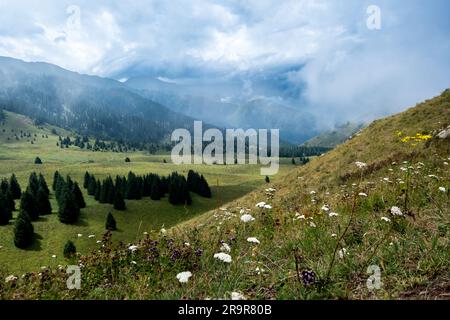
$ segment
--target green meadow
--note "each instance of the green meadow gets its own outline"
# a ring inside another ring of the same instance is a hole
[[[57,144],[59,140],[58,135],[64,137],[72,134],[62,129],[49,126],[38,127],[27,117],[7,112],[7,121],[0,123],[0,178],[9,178],[12,173],[16,175],[23,191],[27,186],[29,176],[31,172],[43,173],[50,188],[53,181],[53,175],[56,169],[64,176],[69,175],[82,186],[84,174],[87,171],[101,180],[108,176],[127,175],[130,170],[139,175],[150,173],[165,175],[175,171],[186,175],[189,169],[197,171],[205,176],[213,192],[213,197],[208,199],[192,194],[193,202],[191,206],[172,206],[165,197],[159,201],[153,201],[148,198],[140,200],[126,200],[127,210],[122,212],[113,210],[111,205],[98,203],[83,190],[87,206],[81,213],[79,221],[74,225],[66,225],[59,222],[57,215],[58,207],[53,193],[51,196],[53,215],[41,217],[39,221],[33,223],[36,237],[32,246],[25,250],[18,249],[14,246],[13,237],[14,219],[6,226],[0,226],[0,270],[14,273],[35,271],[44,266],[53,267],[67,263],[62,255],[64,244],[69,240],[73,240],[79,253],[86,254],[102,245],[100,242],[105,231],[105,223],[107,212],[112,212],[117,222],[118,230],[113,232],[113,241],[131,243],[142,238],[144,232],[168,228],[234,200],[265,184],[264,177],[260,175],[260,165],[176,165],[171,163],[170,154],[162,155],[150,155],[144,152],[117,153],[113,152],[93,152],[73,146],[69,148],[60,148]],[[271,177],[271,181],[280,181],[287,172],[294,168],[289,159],[283,159],[278,175]],[[38,155],[44,164],[38,165],[34,164],[34,160]],[[125,157],[132,159],[129,163],[124,162]],[[52,134],[52,129],[57,130],[57,135]],[[16,210],[20,202],[16,200]],[[20,139],[21,131],[24,136]]]

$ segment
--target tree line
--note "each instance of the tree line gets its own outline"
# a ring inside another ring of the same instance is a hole
[[[113,205],[116,210],[126,210],[125,199],[130,200],[139,200],[145,197],[149,197],[153,200],[159,200],[168,194],[168,199],[171,204],[185,204],[189,205],[193,202],[189,192],[193,192],[203,197],[209,198],[212,196],[210,188],[205,178],[197,172],[190,170],[187,179],[184,176],[174,172],[167,176],[163,176],[153,173],[141,176],[137,175],[130,171],[127,176],[117,176],[114,180],[110,175],[101,181],[88,172],[85,173],[83,186],[91,196],[101,203],[108,203]]]
[[[3,178],[0,184],[0,225],[7,225],[13,217],[12,213],[16,210],[14,200],[20,199],[20,209],[14,224],[14,242],[16,247],[21,248],[25,248],[31,245],[33,241],[34,229],[32,222],[38,220],[40,216],[47,215],[52,213],[52,207],[49,199],[50,195],[50,191],[44,176],[43,175],[32,172],[28,180],[28,185],[23,193],[16,177],[13,173],[9,180]],[[56,170],[52,187],[58,204],[58,218],[62,223],[71,224],[75,223],[79,217],[80,209],[86,207],[82,192],[77,182],[73,182],[69,175],[64,179]]]

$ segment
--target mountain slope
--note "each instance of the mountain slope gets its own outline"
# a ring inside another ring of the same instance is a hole
[[[192,117],[199,117],[204,121],[228,128],[275,128],[280,129],[281,138],[295,144],[300,143],[320,133],[311,114],[297,106],[293,107],[289,101],[271,92],[260,90],[256,90],[257,84],[253,83],[251,90],[246,90],[238,80],[220,83],[202,81],[185,83],[167,82],[149,77],[130,78],[125,84],[143,96],[160,103],[174,111]]]
[[[0,107],[18,113],[58,126],[77,131],[81,134],[92,135],[102,139],[111,139],[137,143],[158,142],[168,137],[174,128],[190,128],[193,122],[191,118],[176,113],[159,104],[130,91],[126,86],[114,80],[78,74],[47,63],[29,63],[10,58],[0,57]]]
[[[333,148],[340,144],[344,142],[355,134],[364,127],[364,124],[359,124],[347,122],[347,123],[340,125],[336,126],[335,130],[325,132],[303,143],[303,146],[316,146],[320,147]]]
[[[82,258],[82,290],[65,291],[65,275],[57,271],[46,271],[45,289],[27,286],[40,278],[35,273],[11,286],[4,285],[2,298],[17,296],[30,298],[145,299],[203,299],[207,298],[218,299],[239,296],[254,299],[409,299],[445,299],[450,292],[448,272],[450,227],[450,131],[447,138],[438,138],[438,133],[450,125],[450,89],[440,95],[402,113],[372,123],[353,139],[292,172],[279,183],[269,184],[272,189],[260,189],[219,209],[182,224],[167,233],[163,230],[152,232],[132,250],[127,246],[112,248],[106,235],[104,249]],[[186,270],[193,273],[188,283],[179,283],[175,275]]]

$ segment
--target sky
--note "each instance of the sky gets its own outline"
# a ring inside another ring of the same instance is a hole
[[[305,109],[330,123],[346,120],[367,120],[403,110],[450,87],[450,2],[446,0],[352,0],[340,1],[318,0],[272,0],[229,1],[207,0],[136,1],[76,1],[40,1],[0,0],[0,55],[31,61],[42,61],[52,63],[73,71],[125,81],[130,78],[146,76],[172,83],[191,81],[202,83],[218,81],[237,83],[245,94],[252,94],[252,84],[264,82],[267,94],[288,101],[292,107]],[[379,28],[368,28],[367,21],[373,17],[373,11],[367,12],[369,6],[379,8]]]

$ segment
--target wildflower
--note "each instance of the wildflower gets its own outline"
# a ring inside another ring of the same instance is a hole
[[[231,247],[226,243],[222,243],[222,245],[220,249],[222,251],[230,252],[231,251]]]
[[[18,277],[14,276],[15,275],[11,275],[7,277],[6,276],[5,281],[6,283],[13,282],[17,281]]]
[[[317,193],[315,191],[311,191],[310,193],[311,195],[315,195]]]
[[[167,230],[165,228],[161,228],[160,231],[161,234],[163,235],[167,234]]]
[[[176,277],[179,281],[181,283],[187,283],[189,279],[192,275],[193,274],[189,271],[185,271],[185,272],[178,273],[176,276]]]
[[[128,248],[130,251],[135,252],[138,248],[138,246],[134,245],[129,246]]]
[[[264,190],[267,192],[274,192],[277,190],[273,188],[269,188]]]
[[[146,231],[142,233],[145,235],[148,235],[148,232]]]
[[[255,271],[256,271],[258,275],[265,272],[266,271],[262,268],[256,267]]]
[[[238,292],[232,292],[231,295],[231,300],[246,300],[245,296],[242,293]]]
[[[347,248],[344,248],[340,249],[338,253],[340,258],[343,259],[345,255],[348,255],[348,253],[346,249]]]
[[[222,252],[214,254],[214,258],[222,261],[226,263],[231,263],[232,261],[232,259],[230,255]]]
[[[367,197],[367,194],[362,192],[361,191],[358,195],[363,197]]]
[[[361,169],[367,166],[367,164],[359,161],[356,161],[355,164],[359,169]]]
[[[268,204],[267,204],[263,206],[265,207],[263,208],[268,209],[272,209],[272,206]]]
[[[428,175],[429,178],[433,178],[437,180],[439,180],[439,177],[435,175],[429,174],[431,175]]]
[[[329,217],[339,216],[338,215],[338,213],[334,212],[330,212],[332,213],[329,213]]]
[[[137,265],[137,262],[133,260],[132,262],[131,260],[131,264]]]
[[[52,258],[56,258],[57,256],[56,255],[52,255]]]
[[[102,242],[101,240],[97,240],[96,243],[98,244]]]
[[[321,209],[322,210],[326,212],[328,212],[330,209],[328,205],[323,205]]]
[[[439,191],[440,191],[444,193],[446,192],[446,188],[444,187],[439,187]]]
[[[184,245],[188,247],[190,247],[190,243],[189,242],[185,242]]]
[[[78,237],[82,237],[83,235],[79,233],[77,235]]]
[[[310,270],[305,270],[301,272],[301,279],[304,285],[307,286],[314,285],[316,281],[316,275],[314,271]]]
[[[387,217],[383,216],[382,218],[381,216],[381,220],[386,222],[390,222],[391,220]]]
[[[96,236],[92,234],[87,237],[89,238],[94,238]]]
[[[263,207],[267,204],[264,202],[260,202],[256,204],[256,207],[263,208],[265,208]]]
[[[260,244],[260,241],[255,237],[249,237],[248,239],[247,237],[247,242],[258,244]]]
[[[195,252],[195,254],[198,258],[199,257],[203,254],[203,250],[201,248],[197,248]]]
[[[300,213],[296,212],[295,217],[293,218],[294,222],[296,220],[302,219],[303,221],[305,218],[305,217],[302,213],[302,216]]]
[[[395,216],[403,216],[403,214],[399,207],[395,206],[392,206],[390,210],[391,214]]]
[[[336,238],[337,236],[337,234],[333,233],[332,232],[331,237]]]
[[[242,219],[240,220],[246,223],[247,222],[253,221],[256,219],[249,214],[245,214],[243,215],[242,215],[240,219]]]
[[[173,250],[173,251],[170,258],[173,261],[175,261],[181,257],[181,252],[178,250],[177,249]]]
[[[311,221],[310,224],[309,222],[310,227],[316,228],[316,224],[315,223]]]

